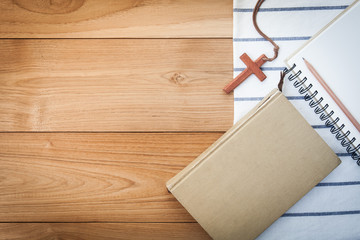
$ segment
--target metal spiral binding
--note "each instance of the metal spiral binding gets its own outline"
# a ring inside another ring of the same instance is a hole
[[[349,130],[344,133],[342,131],[345,127],[344,123],[339,126],[337,124],[340,120],[337,116],[334,120],[330,118],[334,113],[334,111],[326,112],[329,106],[328,104],[323,105],[325,106],[320,105],[324,99],[321,97],[318,99],[314,98],[318,95],[318,90],[310,91],[313,86],[311,83],[307,86],[305,85],[307,78],[305,77],[300,80],[296,80],[302,73],[300,69],[294,74],[290,74],[288,78],[289,82],[293,82],[293,87],[298,88],[298,92],[302,95],[304,95],[304,100],[308,102],[310,107],[313,108],[315,113],[318,114],[321,121],[325,121],[325,125],[330,128],[330,132],[335,135],[335,138],[340,141],[341,145],[346,148],[346,150],[357,163],[360,167],[360,156],[357,152],[360,148],[360,144],[355,147],[354,148],[353,143],[357,140],[354,136],[350,141],[347,137],[352,133]],[[283,71],[284,75],[294,70],[297,64],[293,64],[293,65],[290,69],[286,68]]]

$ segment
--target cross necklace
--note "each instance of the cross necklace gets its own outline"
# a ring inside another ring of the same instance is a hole
[[[260,35],[270,42],[274,47],[274,55],[272,58],[268,58],[264,53],[259,58],[254,61],[252,61],[250,57],[244,52],[239,58],[246,64],[247,68],[243,71],[222,89],[227,93],[229,93],[234,90],[237,86],[247,79],[250,75],[254,74],[261,81],[265,80],[266,76],[260,68],[265,62],[270,61],[270,62],[277,58],[279,49],[279,46],[270,38],[259,29],[256,19],[257,14],[262,4],[265,0],[258,0],[254,9],[252,17],[254,27]]]

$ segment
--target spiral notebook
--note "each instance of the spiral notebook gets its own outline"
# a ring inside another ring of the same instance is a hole
[[[310,101],[304,101],[304,94],[300,94],[293,84],[297,79],[290,81],[286,77],[283,92],[288,99],[298,110],[317,132],[341,159],[342,164],[307,194],[256,239],[327,239],[360,239],[360,229],[358,225],[360,221],[360,168],[343,146],[340,141],[336,139],[336,135],[330,132],[331,128],[322,121],[314,111],[317,106],[313,108],[309,106]],[[234,124],[265,96],[269,91],[277,86],[279,79],[279,74],[286,66],[284,60],[305,44],[330,22],[345,10],[355,0],[296,0],[292,1],[274,0],[268,0],[263,3],[258,14],[258,23],[260,28],[280,46],[279,57],[274,61],[263,64],[262,70],[268,78],[261,83],[255,76],[250,76],[247,80],[237,87],[234,92]],[[245,51],[253,60],[264,53],[268,56],[272,56],[272,45],[263,39],[252,26],[252,13],[256,0],[234,0],[234,7],[233,11],[234,19],[234,35],[233,39],[234,53],[234,77],[246,68],[239,58]],[[334,110],[334,118],[339,117],[338,126],[345,125],[344,132],[350,130],[349,139],[356,137],[353,147],[360,143],[356,130],[350,129],[352,125],[343,120],[341,114],[331,102],[325,101],[325,94],[320,94],[321,88],[313,86],[312,90],[318,90],[318,97],[324,97],[323,104],[329,103],[328,111]],[[292,74],[302,71],[300,79],[308,75],[299,64]],[[320,72],[316,62],[309,57],[308,61]],[[355,67],[356,77],[360,74],[356,71],[359,67]]]
[[[314,111],[336,137],[351,156],[360,166],[360,144],[355,140],[360,140],[360,128],[358,127],[360,120],[360,82],[358,70],[360,63],[360,32],[358,28],[360,25],[360,1],[358,0],[350,6],[313,37],[302,47],[286,60],[287,65],[292,72],[288,79],[298,91],[309,103],[309,107],[314,109]],[[310,67],[305,61],[312,62]],[[325,85],[321,84],[324,80]]]

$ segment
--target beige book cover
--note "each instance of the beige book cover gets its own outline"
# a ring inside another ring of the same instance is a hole
[[[213,239],[254,239],[259,235],[334,169],[340,162],[338,157],[312,128],[279,90],[274,90],[263,99],[258,105],[230,129],[218,140],[183,170],[167,182],[167,188],[208,233]]]

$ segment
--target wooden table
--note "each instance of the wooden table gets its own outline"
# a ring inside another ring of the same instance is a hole
[[[209,239],[208,235],[166,189],[165,183],[222,135],[233,123],[233,97],[223,93],[222,89],[232,78],[232,0],[179,0],[175,1],[95,0],[0,0],[0,239]]]

